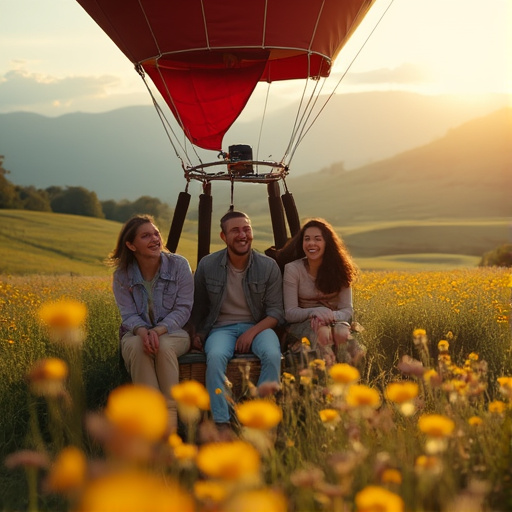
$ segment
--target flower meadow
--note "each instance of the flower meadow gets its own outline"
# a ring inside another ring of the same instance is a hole
[[[497,511],[512,510],[512,338],[510,318],[512,279],[509,269],[485,268],[443,272],[362,272],[354,288],[355,321],[354,334],[367,350],[366,358],[357,368],[341,362],[327,369],[323,360],[313,358],[303,367],[285,368],[279,385],[257,387],[246,381],[243,394],[235,395],[228,383],[222,390],[233,411],[233,431],[217,431],[210,421],[208,393],[198,381],[183,381],[169,391],[177,402],[182,429],[177,433],[166,432],[166,409],[163,395],[151,389],[131,384],[119,361],[118,342],[119,317],[107,277],[0,277],[0,431],[2,450],[0,477],[0,510],[101,512],[106,511],[292,512]]]

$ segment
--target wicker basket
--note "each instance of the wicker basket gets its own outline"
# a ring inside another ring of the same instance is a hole
[[[256,385],[261,369],[260,359],[252,354],[238,354],[228,364],[226,372],[226,377],[232,385],[232,392],[235,397],[239,397],[246,391],[245,388],[248,379]],[[206,358],[204,353],[189,353],[179,357],[179,378],[180,382],[186,380],[196,380],[205,385]]]

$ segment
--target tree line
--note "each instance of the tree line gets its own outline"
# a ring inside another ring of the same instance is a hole
[[[0,154],[0,209],[19,209],[48,212],[62,213],[99,218],[123,222],[129,219],[132,215],[143,212],[152,215],[155,219],[167,222],[171,219],[172,212],[168,205],[157,198],[148,196],[142,196],[134,201],[125,200],[118,201],[112,200],[100,201],[95,192],[79,186],[52,186],[45,189],[39,189],[33,186],[25,186],[15,185],[7,179],[6,175],[10,173],[3,165],[5,157]]]

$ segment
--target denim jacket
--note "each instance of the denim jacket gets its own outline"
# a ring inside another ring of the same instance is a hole
[[[272,258],[252,250],[248,266],[242,282],[243,290],[251,313],[256,323],[268,316],[278,319],[278,324],[284,324],[284,317],[282,287],[282,276],[278,265]],[[194,306],[192,316],[192,321],[198,334],[206,336],[209,332],[217,319],[225,296],[227,279],[228,263],[227,248],[202,258],[195,273],[194,279],[195,283]]]
[[[162,252],[159,275],[153,286],[153,299],[154,323],[153,326],[148,316],[148,296],[138,264],[135,260],[128,266],[127,270],[119,269],[115,271],[113,278],[113,291],[122,319],[122,330],[131,331],[143,325],[148,328],[158,325],[165,325],[169,333],[181,330],[190,317],[193,301],[194,287],[193,278],[189,263],[184,257],[172,253]]]

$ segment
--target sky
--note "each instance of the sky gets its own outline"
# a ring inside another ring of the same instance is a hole
[[[333,84],[348,70],[337,89],[337,93],[377,90],[407,90],[427,94],[506,93],[512,96],[512,0],[378,0],[369,14],[337,59],[332,74]],[[56,116],[72,112],[100,112],[130,105],[150,104],[149,94],[129,61],[74,0],[0,0],[0,112],[29,111],[48,116]],[[276,93],[279,105],[300,90],[291,84],[284,84]],[[262,97],[263,92],[258,90],[254,98]]]

